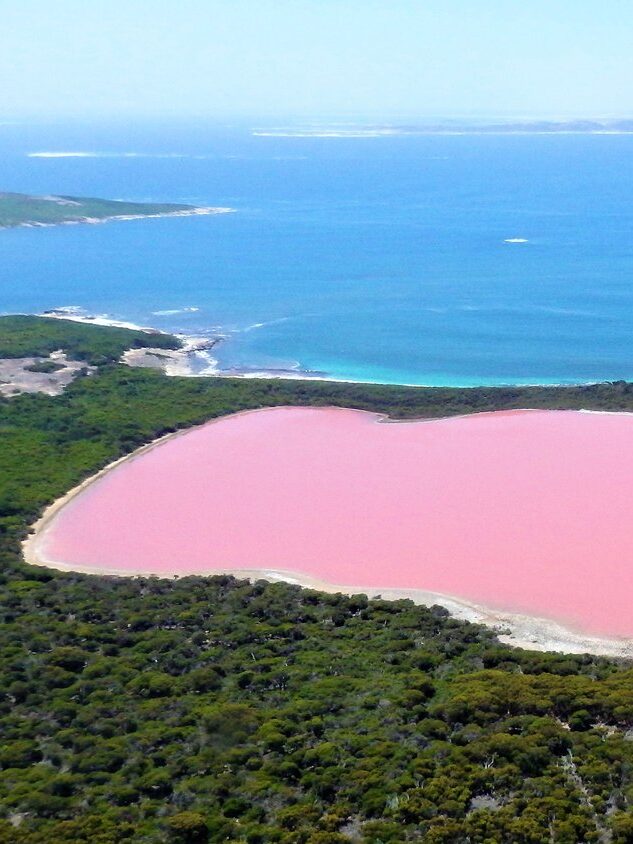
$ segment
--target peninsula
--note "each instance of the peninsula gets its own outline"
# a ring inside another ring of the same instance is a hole
[[[0,228],[53,226],[63,224],[98,223],[114,220],[126,220],[170,216],[189,216],[206,215],[226,212],[231,209],[216,207],[198,207],[186,204],[170,203],[147,203],[58,195],[46,195],[38,196],[19,193],[0,192]]]

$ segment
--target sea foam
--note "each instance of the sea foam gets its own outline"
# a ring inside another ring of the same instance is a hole
[[[192,313],[200,311],[200,308],[194,306],[192,307],[187,307],[176,309],[171,309],[159,310],[151,312],[153,316],[166,316],[177,315],[187,313]]]
[[[172,158],[183,158],[190,157],[180,153],[150,153],[126,152],[87,151],[38,151],[25,154],[30,158],[49,158],[53,159],[64,158],[163,158],[167,159]]]

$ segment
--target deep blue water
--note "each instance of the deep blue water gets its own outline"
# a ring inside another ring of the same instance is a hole
[[[187,126],[0,126],[0,189],[231,206],[236,213],[212,217],[145,220],[98,225],[0,231],[1,312],[32,312],[68,305],[166,329],[194,333],[221,330],[229,337],[217,350],[222,367],[298,367],[345,378],[421,384],[548,383],[633,378],[633,136],[412,136],[369,138],[252,137],[248,127]],[[109,154],[91,158],[31,158],[29,152],[81,150]],[[200,308],[195,313],[155,314],[188,307]],[[528,243],[505,244],[507,238],[526,238]]]

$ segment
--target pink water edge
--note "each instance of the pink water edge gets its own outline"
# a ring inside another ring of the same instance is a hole
[[[454,596],[491,608],[550,618],[589,634],[633,636],[633,416],[565,411],[515,411],[430,421],[389,423],[372,414],[347,409],[277,408],[226,417],[175,437],[114,468],[79,494],[57,513],[41,539],[40,554],[49,561],[108,570],[181,575],[233,569],[292,572],[345,587],[417,588]]]

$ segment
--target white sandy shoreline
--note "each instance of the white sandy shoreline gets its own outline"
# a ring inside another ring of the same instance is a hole
[[[0,226],[0,230],[15,228],[39,228],[88,224],[93,225],[116,221],[124,221],[170,217],[204,216],[227,213],[232,213],[235,209],[227,207],[208,207],[202,206],[178,210],[161,212],[152,214],[115,214],[102,217],[79,217],[75,219],[52,222],[27,221],[13,225]]]
[[[251,580],[281,581],[330,593],[365,594],[370,598],[379,596],[387,600],[409,599],[423,606],[439,605],[445,607],[453,618],[487,626],[496,631],[500,641],[506,644],[531,650],[570,653],[588,653],[617,658],[633,659],[633,638],[595,636],[569,628],[552,619],[513,612],[477,604],[461,597],[428,591],[417,588],[398,588],[330,583],[300,572],[272,569],[241,569],[214,567],[205,572],[176,570],[166,573],[140,569],[70,565],[47,558],[42,549],[45,537],[56,515],[84,490],[118,466],[162,445],[172,439],[203,426],[191,426],[165,435],[114,461],[51,504],[32,527],[31,533],[21,544],[26,563],[62,571],[104,576],[131,577],[157,577],[166,579],[191,576],[203,577],[223,574]],[[402,423],[386,416],[368,411],[354,411],[360,413],[371,413],[379,423]],[[201,424],[206,425],[235,416],[261,412],[255,409],[216,418]],[[432,421],[425,419],[404,422]],[[531,412],[527,409],[512,412]],[[460,417],[446,417],[447,421]]]
[[[167,375],[185,377],[207,377],[253,379],[260,380],[267,379],[330,383],[335,384],[354,384],[397,387],[413,387],[431,389],[494,389],[511,388],[588,386],[603,382],[595,381],[564,383],[534,382],[530,383],[476,384],[454,384],[446,385],[400,382],[390,382],[337,377],[325,373],[306,370],[272,369],[268,370],[220,369],[215,360],[211,359],[207,367],[196,371],[183,359],[192,352],[209,349],[218,343],[228,341],[228,336],[220,331],[211,337],[169,332],[153,327],[113,318],[108,315],[94,315],[86,313],[78,306],[63,306],[35,314],[40,316],[108,327],[115,327],[146,332],[147,334],[175,336],[182,343],[182,348],[173,353],[183,357],[176,366],[163,369]],[[152,350],[134,349],[128,351],[136,354],[124,354],[122,362],[132,366],[139,363],[130,363],[137,353],[152,352]],[[166,350],[160,349],[160,353],[164,355]]]

